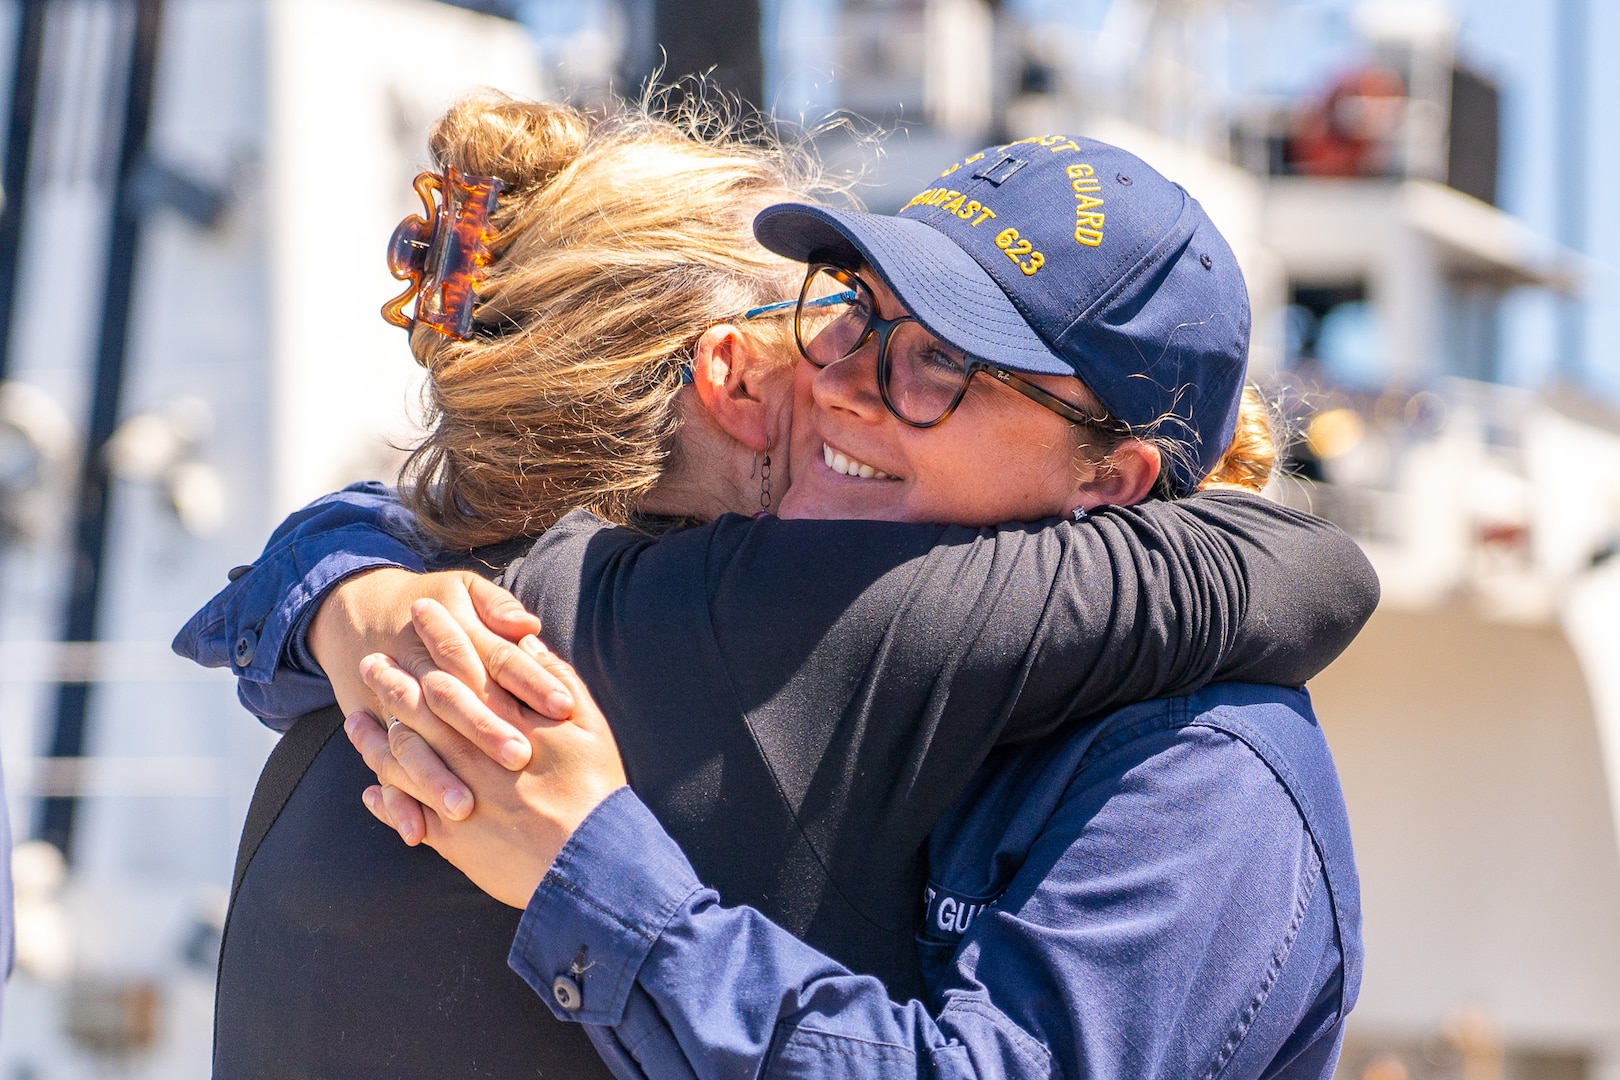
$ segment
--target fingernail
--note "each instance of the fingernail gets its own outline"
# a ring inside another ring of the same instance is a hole
[[[560,717],[571,713],[575,704],[571,694],[563,690],[554,690],[547,694],[545,700],[548,713],[555,717]]]
[[[499,755],[501,763],[511,770],[521,768],[527,763],[531,750],[530,746],[526,741],[514,739],[505,742],[500,746]]]
[[[541,640],[535,635],[530,634],[523,637],[519,642],[519,646],[532,657],[539,657],[544,655],[549,651]]]
[[[352,713],[345,718],[344,725],[344,729],[346,733],[352,740],[356,735],[359,724],[360,713]]]
[[[362,793],[362,799],[365,805],[370,809],[374,810],[377,808],[378,798],[377,793],[368,787]]]
[[[461,789],[451,789],[444,794],[444,804],[450,815],[458,819],[465,816],[471,810],[472,800],[470,793]]]

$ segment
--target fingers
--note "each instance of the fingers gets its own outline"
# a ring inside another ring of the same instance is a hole
[[[533,746],[525,736],[506,737],[507,728],[476,693],[463,682],[447,673],[434,670],[419,679],[423,700],[432,713],[509,770],[519,771],[528,764]],[[529,729],[549,725],[553,722],[525,709],[524,718]]]
[[[369,811],[383,824],[396,830],[407,845],[414,846],[426,840],[432,842],[434,833],[438,833],[437,820],[413,799],[398,789],[387,785],[373,785],[362,792],[362,801]],[[428,831],[432,826],[433,834]]]
[[[551,652],[535,639],[534,644],[541,650],[533,655],[534,661],[568,690],[575,703],[574,708],[569,718],[571,722],[583,728],[601,731],[611,736],[609,725],[576,670],[562,658]]]
[[[359,752],[368,768],[382,779],[385,772],[391,773],[398,765],[393,760],[384,728],[368,713],[362,711],[353,713],[346,718],[344,725],[346,735]]]
[[[570,688],[537,659],[548,653],[538,637],[532,634],[525,636],[516,644],[493,635],[480,636],[475,642],[484,665],[494,680],[502,687],[539,714],[553,720],[567,720],[576,706],[576,699]]]
[[[392,821],[401,838],[407,845],[414,846],[420,843],[425,836],[426,828],[421,805],[414,799],[399,789],[390,785],[383,785],[381,789],[382,800],[388,819]]]
[[[530,758],[531,744],[515,723],[532,724],[533,714],[489,678],[482,659],[461,623],[438,601],[422,599],[412,604],[412,620],[427,651],[420,662],[404,665],[427,686],[434,686],[438,695],[428,703],[438,716],[490,757],[510,769],[522,769]],[[479,624],[480,633],[490,636]]]
[[[425,809],[413,796],[393,786],[395,782],[403,782],[415,789],[410,778],[401,776],[401,770],[390,749],[388,737],[370,714],[356,713],[345,720],[345,731],[366,762],[382,783],[398,793],[390,799],[388,813],[381,812],[381,805],[363,796],[369,809],[383,822],[398,831],[406,843],[414,845],[426,834]],[[469,799],[467,810],[471,808]]]
[[[415,679],[384,657],[369,657],[361,664],[368,684],[383,699],[393,714],[405,721],[390,724],[386,732],[370,717],[360,713],[345,722],[345,730],[367,763],[385,785],[395,785],[452,820],[464,820],[473,810],[472,792],[418,728],[453,748],[456,735],[445,728],[424,704],[421,688]],[[453,764],[467,765],[465,757]]]
[[[468,626],[440,604],[432,600],[418,600],[412,607],[412,622],[437,667],[462,679],[468,686],[488,697],[492,709],[519,722],[530,720],[520,709],[525,704],[540,714],[554,720],[566,720],[574,707],[574,697],[566,685],[534,658],[545,648],[533,634],[524,635],[519,646],[479,624]],[[488,685],[486,673],[517,700]],[[516,711],[509,714],[505,711],[509,705]]]
[[[467,582],[469,594],[475,609],[484,625],[496,634],[508,640],[516,640],[527,635],[537,635],[541,628],[540,620],[530,612],[509,592],[475,574],[470,574]]]

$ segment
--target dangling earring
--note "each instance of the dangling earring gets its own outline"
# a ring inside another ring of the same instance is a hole
[[[1077,506],[1072,510],[1073,521],[1078,522],[1085,521],[1089,514],[1084,507]]]
[[[772,497],[770,488],[771,458],[768,449],[759,465],[761,484],[759,503],[761,513],[769,513],[772,501]]]

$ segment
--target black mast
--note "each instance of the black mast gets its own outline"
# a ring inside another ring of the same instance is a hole
[[[118,422],[126,365],[130,316],[142,210],[133,190],[144,158],[150,124],[164,0],[135,0],[135,24],[112,201],[105,283],[87,433],[78,484],[69,594],[61,638],[64,642],[96,640],[111,502],[111,478],[105,459],[105,446]],[[82,757],[84,752],[91,683],[63,683],[58,686],[57,707],[49,750],[51,757]],[[78,799],[72,796],[49,796],[42,799],[37,833],[71,857]]]
[[[39,89],[48,0],[22,0],[12,70],[12,83],[3,176],[4,205],[0,210],[0,382],[9,376],[13,313],[17,296],[23,227],[28,202],[31,155]]]

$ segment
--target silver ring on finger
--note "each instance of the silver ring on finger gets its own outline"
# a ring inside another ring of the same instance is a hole
[[[392,730],[401,723],[400,719],[396,716],[390,716],[388,719],[387,732],[391,734]]]

